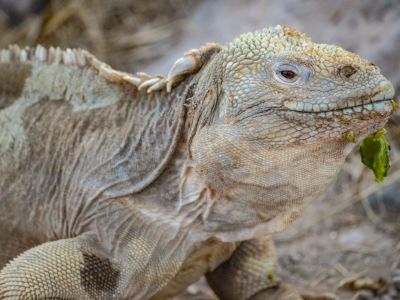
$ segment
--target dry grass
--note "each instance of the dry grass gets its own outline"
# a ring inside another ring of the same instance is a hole
[[[129,71],[136,71],[136,65],[156,59],[174,43],[184,23],[183,18],[190,5],[194,6],[194,1],[174,0],[135,1],[119,0],[110,1],[102,0],[68,1],[54,0],[38,15],[32,15],[17,26],[12,28],[7,27],[5,23],[5,17],[0,15],[0,49],[10,44],[29,45],[41,44],[47,46],[59,46],[63,48],[84,48],[89,50],[101,59],[106,61],[116,68]]]

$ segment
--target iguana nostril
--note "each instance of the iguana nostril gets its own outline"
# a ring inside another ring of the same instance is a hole
[[[342,74],[345,78],[349,78],[357,72],[357,69],[350,65],[345,65],[347,66],[344,66],[339,69],[341,75]]]

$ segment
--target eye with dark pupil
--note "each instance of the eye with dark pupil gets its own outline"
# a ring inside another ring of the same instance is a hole
[[[279,72],[281,73],[280,74],[284,77],[288,79],[293,79],[297,74],[295,72],[288,70],[283,70]]]

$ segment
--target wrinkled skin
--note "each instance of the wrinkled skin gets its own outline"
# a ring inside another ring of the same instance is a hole
[[[0,299],[164,299],[177,294],[205,274],[212,288],[221,299],[300,299],[296,291],[280,283],[275,273],[276,257],[271,235],[286,228],[302,211],[309,202],[325,191],[340,169],[346,156],[353,146],[345,137],[350,133],[360,139],[385,125],[392,112],[393,86],[380,73],[377,67],[354,54],[332,45],[315,44],[306,36],[290,28],[275,26],[244,35],[223,47],[213,44],[187,54],[170,73],[183,82],[175,82],[171,94],[159,88],[172,85],[171,81],[154,80],[143,85],[154,87],[147,92],[135,88],[137,79],[110,69],[86,53],[78,52],[81,60],[65,52],[61,63],[47,52],[29,60],[4,52],[0,58],[0,260]]]

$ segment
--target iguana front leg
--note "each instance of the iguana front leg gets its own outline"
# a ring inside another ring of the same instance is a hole
[[[145,299],[163,286],[175,273],[179,269],[179,264],[174,264],[175,268],[170,268],[174,261],[173,259],[165,263],[158,261],[153,257],[154,251],[146,241],[140,238],[130,239],[122,249],[124,255],[117,258],[111,258],[94,239],[87,236],[61,240],[46,243],[26,251],[12,261],[0,271],[0,299],[67,299],[71,300],[100,299]]]
[[[100,247],[88,239],[77,236],[77,238],[60,240],[46,243],[26,251],[12,261],[0,271],[0,299],[111,299],[119,292],[121,277],[123,273],[117,262],[110,261]]]
[[[97,238],[92,235],[85,235],[79,237],[49,242],[28,250],[13,260],[0,271],[0,300],[11,299],[66,299],[70,300],[101,299],[147,299],[160,290],[178,271],[182,262],[179,255],[183,253],[179,249],[173,252],[174,247],[167,245],[171,250],[171,256],[167,250],[161,250],[155,245],[157,241],[149,241],[137,235],[127,237],[119,249],[111,254],[102,247]]]
[[[277,299],[286,300],[298,300],[302,299],[298,293],[287,286],[281,285],[275,272],[277,257],[271,236],[261,239],[257,239],[243,242],[235,251],[231,258],[211,273],[207,275],[207,280],[214,291],[221,300],[262,300],[266,299],[271,300]]]

